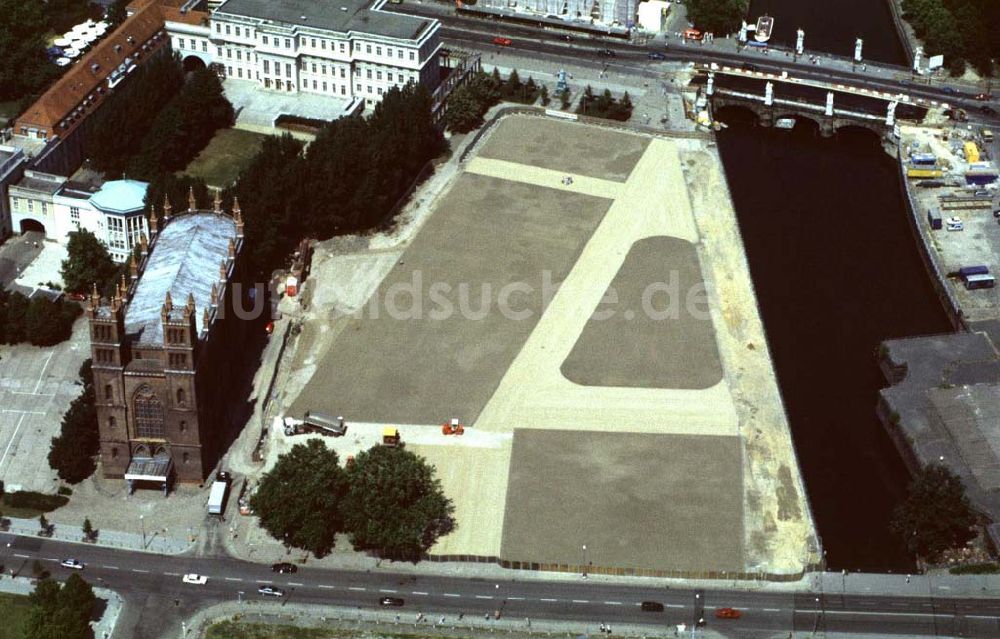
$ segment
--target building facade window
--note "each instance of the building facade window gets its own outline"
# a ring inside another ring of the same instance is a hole
[[[185,420],[181,420],[179,423],[179,432],[184,433],[187,429],[187,425]]]
[[[107,421],[108,428],[112,430],[116,429],[116,420],[114,416],[110,416]]]
[[[118,456],[119,452],[117,447],[112,447],[111,450],[111,458],[115,460]]]
[[[226,35],[230,35],[231,33],[231,29],[230,25],[226,25],[225,27],[225,31]]]
[[[263,36],[262,37],[262,42],[264,45],[268,45],[269,43],[269,37],[265,35]]]
[[[70,207],[70,216],[71,222],[75,227],[78,231],[80,228],[80,209],[77,207]]]
[[[113,398],[113,388],[111,384],[106,384],[104,388],[104,399],[107,401],[111,401]]]
[[[184,406],[186,403],[186,395],[184,389],[178,388],[175,393],[176,399],[176,404],[179,406]]]
[[[136,422],[136,433],[138,437],[147,438],[164,438],[164,419],[162,405],[151,388],[143,385],[136,393],[133,403],[133,410]]]
[[[284,40],[285,48],[290,49],[292,48],[291,38],[285,38]]]

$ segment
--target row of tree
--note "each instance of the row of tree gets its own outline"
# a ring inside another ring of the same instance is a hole
[[[287,258],[303,237],[325,239],[335,235],[368,230],[387,224],[402,198],[431,160],[439,156],[446,146],[431,117],[432,99],[424,87],[412,85],[388,91],[369,118],[345,117],[325,125],[307,149],[290,135],[268,137],[232,187],[223,194],[223,207],[231,208],[233,197],[238,196],[244,220],[246,243],[243,256],[252,276],[269,275],[272,270],[285,266]],[[199,206],[210,206],[212,198],[201,181],[161,175],[154,178],[146,202],[162,214],[163,194],[170,195],[172,206],[187,206],[187,185],[194,186]]]
[[[92,475],[95,469],[95,457],[99,451],[99,435],[91,365],[91,360],[87,359],[80,367],[79,374],[82,390],[80,395],[73,400],[63,418],[60,433],[57,437],[52,438],[48,458],[49,466],[57,471],[59,478],[71,484],[77,484]]]
[[[112,174],[126,173],[137,178],[149,180],[183,168],[205,147],[218,129],[231,126],[234,120],[233,108],[224,95],[220,80],[214,72],[204,68],[191,72],[186,79],[179,57],[175,55],[163,55],[149,61],[135,72],[136,76],[111,95],[101,109],[87,120],[88,157],[93,168]]]
[[[620,99],[615,99],[607,88],[600,96],[595,95],[591,86],[587,85],[576,111],[576,113],[597,117],[621,121],[626,121],[631,117],[633,106],[627,90]]]
[[[530,76],[526,82],[522,82],[516,69],[512,70],[510,75],[505,81],[495,67],[491,75],[480,70],[464,84],[454,89],[448,99],[447,109],[444,116],[444,123],[448,130],[459,133],[465,133],[481,125],[485,114],[490,108],[502,100],[532,105],[541,95],[544,103],[548,103],[548,93],[544,86],[540,88]]]
[[[337,454],[317,439],[294,446],[290,452],[281,456],[271,471],[265,474],[251,500],[251,506],[259,516],[262,527],[287,545],[308,550],[317,555],[324,555],[334,547],[336,533],[347,532],[355,549],[371,551],[382,558],[417,562],[437,539],[454,529],[453,505],[444,495],[433,468],[418,456],[402,448],[379,446],[361,453],[342,468]]]
[[[60,343],[70,337],[73,323],[81,311],[78,304],[61,299],[54,301],[42,296],[30,299],[18,292],[11,292],[0,289],[0,343],[12,344],[27,342],[37,346],[49,346]]]
[[[994,0],[903,0],[902,4],[905,19],[910,23],[919,38],[923,41],[927,55],[943,54],[949,70],[955,75],[964,73],[966,62],[971,63],[981,75],[993,75],[993,60],[1000,55],[1000,4]]]

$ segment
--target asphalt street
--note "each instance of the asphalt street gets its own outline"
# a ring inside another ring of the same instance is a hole
[[[922,596],[883,596],[830,592],[822,593],[762,592],[673,589],[616,584],[578,578],[538,581],[519,579],[524,573],[509,572],[511,578],[501,581],[473,578],[397,574],[386,570],[366,572],[301,568],[295,574],[276,575],[266,566],[223,557],[169,556],[46,540],[34,537],[0,535],[5,574],[30,575],[33,562],[39,560],[58,579],[65,579],[70,572],[57,564],[69,556],[85,562],[83,576],[96,585],[118,590],[130,601],[153,599],[160,605],[189,611],[220,601],[258,600],[257,587],[265,583],[285,589],[286,601],[371,610],[377,610],[380,597],[391,596],[405,599],[399,614],[436,616],[483,615],[500,611],[502,619],[543,619],[603,623],[690,624],[702,615],[713,630],[734,636],[764,636],[792,631],[860,632],[887,635],[948,635],[985,638],[1000,636],[1000,601],[995,598],[945,598]],[[721,607],[733,607],[742,611],[741,619],[715,619],[714,610]],[[184,584],[181,575],[192,572],[209,576],[205,585]],[[641,611],[641,601],[659,601],[666,607],[662,613]]]
[[[867,63],[854,69],[836,68],[845,62],[822,55],[821,64],[809,62],[809,52],[797,59],[785,57],[783,51],[772,49],[767,57],[756,50],[724,50],[719,46],[703,46],[693,43],[684,45],[673,39],[665,49],[662,42],[641,45],[624,42],[618,39],[574,36],[572,41],[564,41],[564,33],[506,23],[500,24],[449,14],[437,6],[406,4],[395,9],[403,12],[435,17],[442,22],[441,34],[445,44],[485,51],[509,51],[553,62],[562,61],[618,73],[650,78],[662,78],[661,62],[647,59],[648,53],[655,51],[663,54],[667,61],[703,63],[745,67],[750,64],[759,71],[779,74],[785,70],[796,78],[821,82],[848,84],[860,88],[906,94],[912,97],[943,102],[970,110],[970,115],[986,103],[975,100],[975,94],[966,87],[950,87],[939,79],[930,84],[927,79],[910,77],[905,68]],[[492,39],[499,34],[512,39],[511,45],[504,47],[493,44]],[[612,57],[601,55],[601,50],[611,50],[616,54]],[[996,120],[996,116],[979,118],[988,121]],[[995,100],[992,105],[1000,111],[1000,105]]]

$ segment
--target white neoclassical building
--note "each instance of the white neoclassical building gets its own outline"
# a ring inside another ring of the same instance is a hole
[[[144,233],[148,234],[148,225],[144,212],[144,198],[149,184],[134,180],[116,180],[97,185],[73,182],[65,177],[28,170],[19,182],[9,187],[9,202],[14,229],[21,232],[32,230],[43,232],[47,238],[65,245],[71,232],[83,229],[88,230],[104,243],[115,261],[121,263],[127,260],[133,247],[140,242],[140,236]]]
[[[195,57],[224,71],[227,79],[254,82],[264,91],[313,94],[349,100],[362,98],[368,106],[376,103],[389,88],[417,81],[432,90],[439,84],[440,23],[433,19],[394,13],[385,9],[385,0],[227,0],[210,13],[193,11],[166,17],[166,27],[173,49],[186,59]],[[208,19],[196,19],[199,13]]]

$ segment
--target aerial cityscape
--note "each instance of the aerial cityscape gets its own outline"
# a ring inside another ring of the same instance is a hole
[[[526,639],[1000,637],[1000,98],[1000,3],[990,0],[610,0],[49,0],[0,2],[0,262],[0,615],[0,639],[482,639],[500,634]]]

